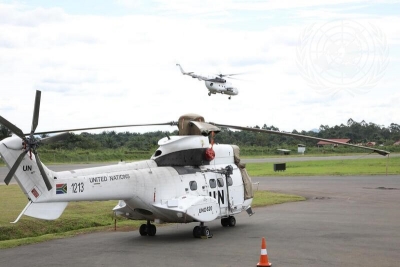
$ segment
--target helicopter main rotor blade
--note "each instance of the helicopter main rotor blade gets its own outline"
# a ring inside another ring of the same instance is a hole
[[[228,77],[232,76],[241,75],[248,74],[246,73],[235,73],[231,74],[218,74],[218,76],[222,78],[223,77]]]
[[[39,156],[36,151],[33,151],[33,153],[35,156],[37,165],[38,165],[40,172],[45,183],[48,190],[49,192],[52,188],[52,186],[46,173],[40,160]]]
[[[47,137],[41,139],[40,142],[46,144],[60,141],[64,140],[68,138],[70,134],[69,132],[63,132],[65,133],[58,134],[53,136]]]
[[[237,126],[231,125],[226,125],[214,123],[209,123],[220,127],[230,128],[240,130],[249,131],[279,135],[287,136],[297,138],[304,139],[308,139],[312,140],[329,142],[329,143],[348,146],[365,149],[370,150],[379,154],[383,156],[390,154],[390,152],[383,150],[376,149],[369,147],[362,146],[351,144],[321,138],[292,133],[275,131],[271,130],[254,128]]]
[[[34,109],[32,121],[31,133],[34,133],[38,124],[39,118],[40,102],[41,96],[41,92],[42,91],[36,90],[36,94],[35,99]]]
[[[159,126],[168,125],[172,126],[177,125],[177,122],[170,122],[166,123],[162,123],[146,124],[124,125],[109,126],[93,127],[84,128],[68,129],[51,131],[36,132],[35,134],[46,134],[57,133],[68,132],[79,131],[94,130],[98,129],[117,128],[130,127],[149,126]],[[26,135],[30,135],[28,134],[23,134]]]
[[[251,81],[251,80],[239,78],[233,77],[227,77],[232,80],[246,81]]]
[[[23,133],[21,129],[20,129],[16,126],[4,118],[5,117],[0,116],[0,124],[1,124],[7,128],[12,132],[18,136],[22,139],[25,139],[25,135],[27,135]]]
[[[28,151],[29,150],[26,150],[22,152],[12,167],[4,180],[4,182],[7,186],[8,185],[14,175],[22,160]]]

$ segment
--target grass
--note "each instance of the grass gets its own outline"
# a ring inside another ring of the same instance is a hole
[[[250,176],[310,176],[333,175],[373,175],[386,174],[386,166],[388,166],[387,170],[387,174],[400,174],[400,157],[393,157],[388,159],[384,157],[380,158],[366,159],[327,160],[313,161],[306,161],[286,162],[286,171],[274,172],[273,167],[273,163],[250,163],[246,164],[246,168]]]
[[[295,195],[284,194],[271,192],[269,191],[255,191],[255,195],[253,200],[252,207],[259,207],[271,205],[280,204],[288,202],[304,201],[305,199],[304,197]]]

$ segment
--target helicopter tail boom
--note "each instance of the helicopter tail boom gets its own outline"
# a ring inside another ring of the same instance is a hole
[[[180,69],[183,75],[189,75],[193,73],[194,72],[184,72],[184,71],[180,64],[176,64],[176,67],[177,65]]]

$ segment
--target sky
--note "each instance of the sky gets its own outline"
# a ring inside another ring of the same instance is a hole
[[[393,123],[400,124],[400,1],[371,1],[339,0],[313,1],[309,0],[287,1],[280,0],[264,1],[179,1],[169,0],[143,1],[139,0],[79,1],[0,1],[0,115],[26,132],[30,131],[36,90],[42,91],[38,132],[76,128],[177,121],[182,114],[193,113],[202,115],[206,121],[241,126],[272,125],[284,131],[317,129],[322,125],[334,126],[346,123],[348,119],[370,122],[386,127]],[[240,92],[229,101],[226,95],[209,95],[204,82],[182,75],[177,66],[179,62],[184,70],[206,75],[225,73],[245,73],[231,82]],[[145,132],[150,131],[174,131],[176,127],[159,127],[118,128],[117,131]]]

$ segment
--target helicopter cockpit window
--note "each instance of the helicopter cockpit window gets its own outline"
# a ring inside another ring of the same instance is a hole
[[[224,185],[224,180],[222,178],[218,178],[217,180],[218,184],[218,187],[223,187]]]
[[[162,153],[162,151],[160,150],[158,150],[156,151],[154,156],[157,157],[161,155]]]
[[[233,184],[233,180],[230,176],[228,177],[227,178],[227,182],[228,186],[232,186]]]
[[[190,188],[192,191],[197,190],[197,182],[195,181],[190,181],[189,184]]]
[[[214,179],[210,179],[209,182],[210,188],[216,188],[216,180]]]

